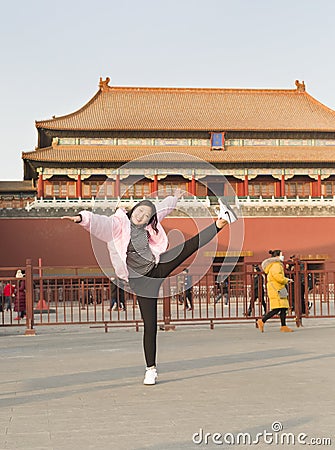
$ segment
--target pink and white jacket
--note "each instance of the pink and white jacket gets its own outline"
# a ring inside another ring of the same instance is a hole
[[[127,249],[130,241],[131,225],[125,209],[120,208],[111,216],[99,215],[85,210],[80,212],[82,219],[80,225],[94,236],[102,241],[107,243],[110,258],[114,268],[116,276],[128,282],[129,275],[126,263],[127,253]],[[149,233],[149,245],[157,263],[159,262],[160,256],[168,248],[168,239],[163,227],[160,223],[176,206],[178,197],[168,196],[156,206],[158,221],[157,227],[158,231],[157,235],[150,224],[145,228]]]

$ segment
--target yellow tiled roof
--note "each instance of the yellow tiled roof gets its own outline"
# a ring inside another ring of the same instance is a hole
[[[215,131],[242,130],[335,131],[335,112],[319,102],[305,91],[305,86],[296,82],[297,89],[287,90],[255,89],[166,88],[122,87],[108,86],[108,82],[100,82],[100,89],[90,101],[77,111],[67,115],[47,120],[36,121],[36,127],[57,130],[195,130]]]
[[[25,180],[23,181],[0,181],[0,192],[19,192],[32,191],[36,191],[36,189],[33,185],[31,180]]]
[[[231,147],[226,150],[212,150],[208,147],[182,146],[156,147],[116,146],[86,146],[55,145],[57,146],[40,149],[30,152],[23,153],[21,157],[25,160],[44,162],[76,162],[80,163],[111,162],[128,162],[139,158],[148,156],[153,161],[164,161],[185,162],[189,161],[188,156],[193,156],[205,161],[212,163],[242,163],[255,162],[259,163],[266,162],[270,163],[289,162],[296,163],[307,162],[317,163],[324,162],[335,163],[335,146],[296,146],[292,147],[252,146]]]

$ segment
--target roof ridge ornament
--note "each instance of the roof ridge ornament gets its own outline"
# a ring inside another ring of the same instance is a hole
[[[295,84],[298,92],[305,92],[305,84],[303,80],[300,84],[299,80],[295,80]]]
[[[108,77],[107,76],[105,80],[103,80],[101,76],[100,79],[99,84],[99,88],[101,89],[101,91],[107,90],[109,88],[108,83],[110,82],[110,78]]]

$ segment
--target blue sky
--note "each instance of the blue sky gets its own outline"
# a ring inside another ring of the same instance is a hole
[[[20,152],[33,150],[37,144],[35,121],[73,112],[81,107],[96,93],[100,76],[111,78],[110,85],[149,86],[295,89],[295,79],[305,80],[307,92],[329,107],[335,110],[334,60],[335,28],[333,24],[335,16],[335,3],[331,0],[230,0],[155,0],[65,1],[19,0],[15,2],[6,2],[2,9],[0,20],[1,47],[0,96],[1,149],[0,180],[23,180],[23,165]]]

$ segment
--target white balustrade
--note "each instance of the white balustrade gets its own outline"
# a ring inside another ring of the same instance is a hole
[[[128,198],[122,198],[108,199],[107,197],[101,198],[97,198],[93,197],[89,199],[78,198],[60,198],[56,199],[55,197],[51,199],[39,198],[35,197],[34,201],[28,202],[25,208],[28,212],[34,209],[68,209],[72,208],[79,209],[93,208],[100,209],[115,209],[122,206],[131,207],[144,199],[135,199],[132,197]],[[179,200],[180,206],[186,207],[195,207],[199,206],[199,203],[209,208],[210,206],[210,200],[208,196],[204,199],[195,197],[183,197]],[[159,203],[162,199],[156,197],[155,202]]]
[[[105,210],[110,209],[114,210],[119,207],[123,207],[130,208],[143,199],[129,198],[119,198],[108,199],[107,197],[101,198],[97,198],[93,197],[89,199],[77,198],[72,199],[67,197],[63,199],[56,199],[55,197],[51,199],[39,198],[35,197],[34,201],[27,203],[25,209],[28,211],[39,209],[83,209],[92,208]],[[288,198],[287,196],[276,198],[274,196],[267,198],[261,197],[248,197],[242,198],[235,197],[235,204],[245,208],[280,207],[284,208],[291,207],[306,207],[310,208],[317,207],[321,208],[326,207],[335,206],[335,196],[331,197],[292,197]],[[181,197],[178,203],[179,207],[186,210],[191,208],[196,209],[200,204],[205,207],[210,208],[211,202],[209,197],[202,198],[194,197]],[[153,201],[158,204],[162,199],[157,197]],[[214,204],[211,206],[218,206]]]

